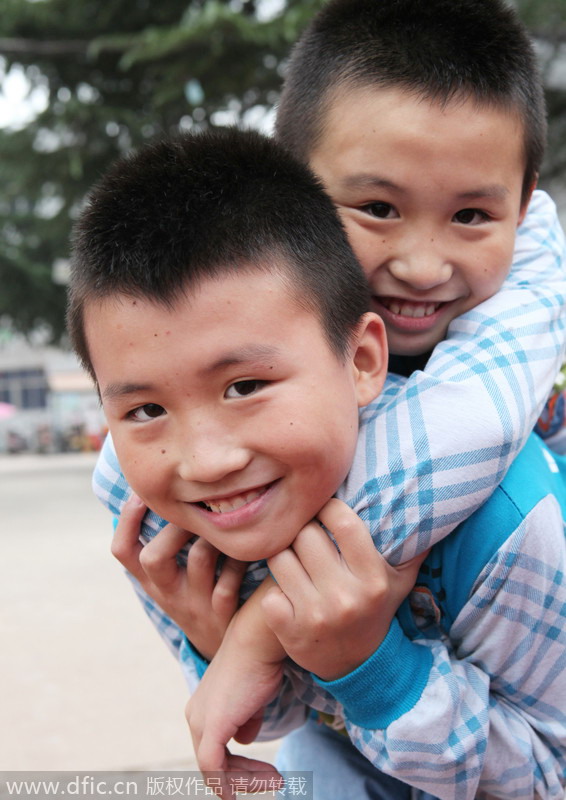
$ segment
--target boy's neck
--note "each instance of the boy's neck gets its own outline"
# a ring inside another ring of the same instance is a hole
[[[389,358],[388,371],[408,378],[415,370],[422,370],[430,358],[431,352],[409,356],[402,356],[389,353]]]

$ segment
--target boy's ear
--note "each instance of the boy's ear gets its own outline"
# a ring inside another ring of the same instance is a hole
[[[525,199],[521,205],[520,212],[517,224],[517,228],[521,225],[527,213],[528,207],[533,193],[536,188],[538,181],[538,174],[537,174],[531,186]]]
[[[373,401],[380,393],[384,383],[388,367],[388,353],[387,342],[384,324],[380,317],[372,312],[367,312],[362,318],[354,335],[352,356],[358,406],[362,407]]]

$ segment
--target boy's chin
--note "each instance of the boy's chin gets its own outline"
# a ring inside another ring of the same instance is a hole
[[[219,549],[226,555],[239,561],[254,562],[265,561],[280,553],[291,545],[293,540],[284,542],[272,543],[266,543],[265,546],[258,547],[256,542],[231,548],[229,542]]]

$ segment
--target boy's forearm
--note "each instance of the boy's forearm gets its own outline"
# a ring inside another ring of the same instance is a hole
[[[221,645],[187,706],[186,714],[199,767],[203,772],[228,771],[233,761],[227,746],[232,737],[243,744],[256,740],[264,719],[264,710],[280,692],[283,675],[282,662],[285,657],[285,652],[264,621],[261,603],[264,596],[275,583],[269,576],[254,594],[232,618]],[[273,769],[264,763],[251,769]]]
[[[397,620],[377,652],[353,673],[336,681],[321,684],[342,704],[352,742],[380,770],[445,800],[474,798],[483,792],[500,798],[525,797],[562,797],[560,786],[566,775],[565,731],[563,699],[566,694],[566,672],[555,668],[564,658],[564,643],[556,634],[562,623],[560,615],[565,599],[564,588],[556,579],[556,565],[564,563],[563,526],[559,505],[552,495],[541,500],[508,536],[488,562],[481,559],[467,579],[473,588],[464,604],[452,606],[455,621],[448,634],[453,647],[435,639],[410,641]],[[471,568],[469,555],[445,556],[442,565],[443,576],[452,576],[452,585]],[[525,648],[525,631],[533,638]],[[453,758],[456,747],[462,757]]]

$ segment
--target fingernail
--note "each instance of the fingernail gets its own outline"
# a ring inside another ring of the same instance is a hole
[[[140,507],[145,506],[145,504],[141,498],[136,494],[132,493],[128,499],[127,504],[133,507]]]

